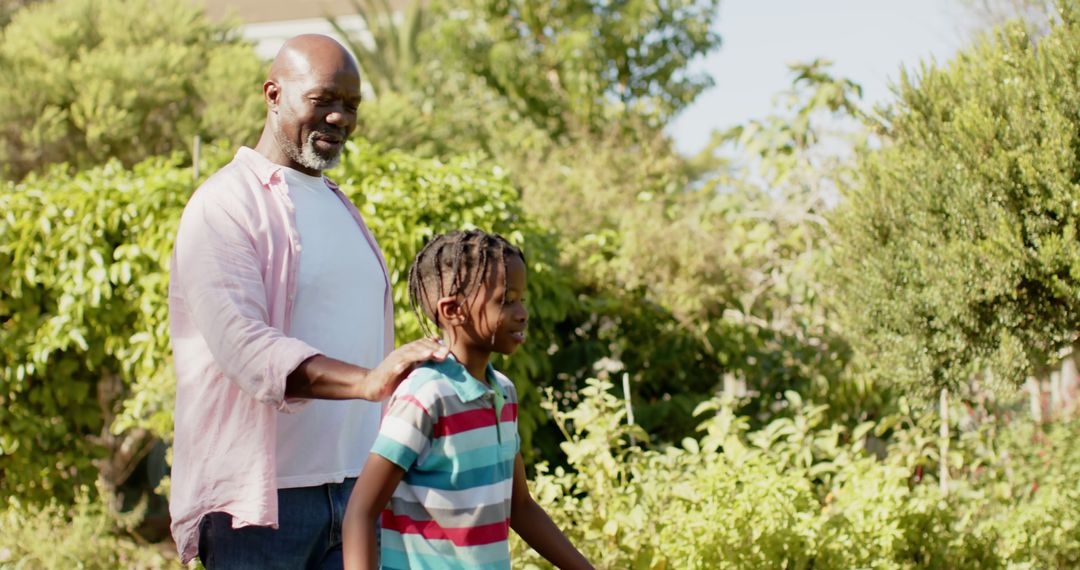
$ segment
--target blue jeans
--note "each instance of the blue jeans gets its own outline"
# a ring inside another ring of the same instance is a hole
[[[342,482],[318,486],[278,490],[279,528],[250,526],[237,529],[231,528],[231,515],[221,512],[210,513],[201,520],[198,550],[199,559],[208,570],[319,569],[343,569],[341,531],[346,507],[356,478],[349,478]]]

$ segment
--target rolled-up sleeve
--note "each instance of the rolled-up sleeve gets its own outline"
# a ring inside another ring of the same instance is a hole
[[[181,219],[174,250],[171,271],[193,329],[200,334],[223,375],[256,400],[284,411],[294,411],[295,406],[304,400],[285,399],[286,379],[303,361],[320,352],[303,341],[286,336],[284,331],[271,325],[271,297],[274,285],[268,282],[282,276],[264,274],[274,270],[267,258],[268,252],[259,252],[258,232],[270,232],[252,212],[225,193],[203,188],[192,197]],[[269,247],[273,248],[273,240],[265,240]]]

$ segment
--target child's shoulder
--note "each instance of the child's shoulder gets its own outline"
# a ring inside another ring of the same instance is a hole
[[[395,396],[406,394],[411,395],[416,395],[424,393],[435,395],[440,392],[442,387],[448,384],[451,380],[443,363],[431,361],[422,364],[413,369],[394,392]]]

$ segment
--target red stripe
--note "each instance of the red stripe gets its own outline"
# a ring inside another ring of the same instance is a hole
[[[450,540],[454,545],[459,547],[476,546],[504,541],[508,540],[509,519],[502,522],[466,528],[443,528],[434,521],[416,521],[405,515],[394,516],[391,510],[383,510],[381,523],[383,528],[403,534],[417,534],[428,540]]]
[[[433,437],[443,437],[476,429],[493,426],[495,422],[495,415],[492,409],[478,409],[461,412],[440,418],[433,427]]]
[[[440,418],[433,427],[433,437],[444,437],[476,429],[494,426],[495,422],[495,415],[492,408],[468,410]],[[503,406],[501,422],[515,421],[517,417],[517,404],[508,403]]]

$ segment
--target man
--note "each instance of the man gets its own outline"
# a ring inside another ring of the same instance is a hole
[[[207,568],[340,568],[340,524],[350,492],[377,433],[381,402],[414,366],[429,359],[443,360],[447,350],[428,338],[394,349],[391,290],[382,254],[355,207],[321,172],[337,164],[345,141],[355,127],[361,82],[356,62],[342,46],[326,36],[304,35],[288,40],[274,60],[263,89],[268,115],[256,149],[241,148],[232,162],[207,180],[192,196],[182,216],[172,258],[169,309],[177,381],[171,498],[172,532],[184,563],[198,555]]]

